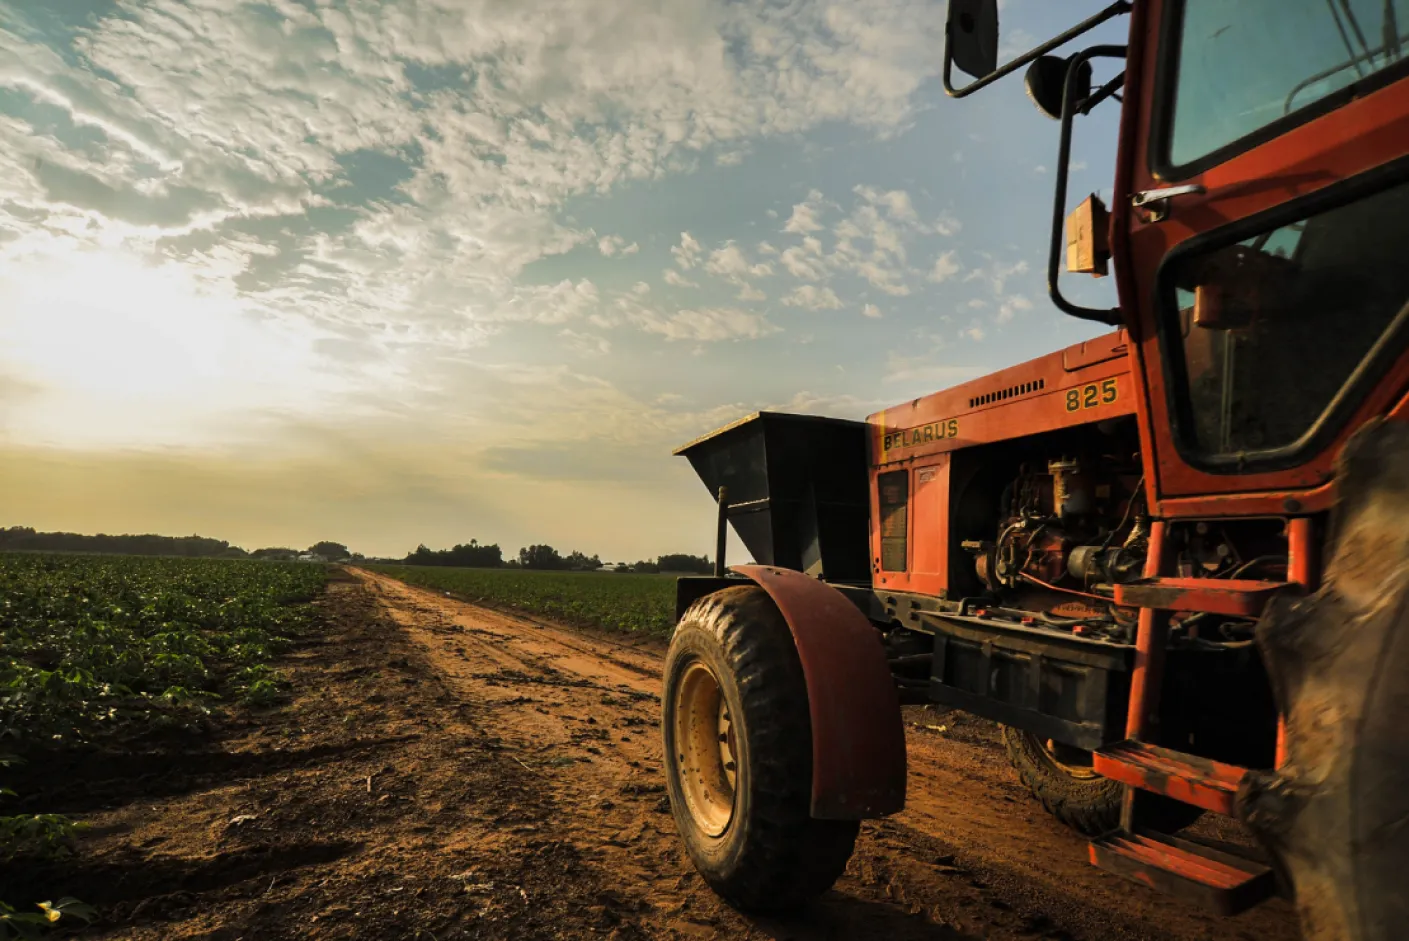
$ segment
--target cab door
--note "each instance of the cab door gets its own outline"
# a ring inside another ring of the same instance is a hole
[[[1314,511],[1328,505],[1332,462],[1340,443],[1365,419],[1394,409],[1409,382],[1409,121],[1409,0],[1155,0],[1137,6],[1132,32],[1113,232],[1122,303],[1134,335],[1145,413],[1140,417],[1157,512],[1164,516]]]

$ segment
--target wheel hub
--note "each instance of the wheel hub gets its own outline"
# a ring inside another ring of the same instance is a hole
[[[676,690],[674,737],[680,784],[686,806],[697,826],[708,835],[718,837],[727,830],[733,817],[737,771],[735,728],[717,678],[701,661],[693,661],[683,672]]]

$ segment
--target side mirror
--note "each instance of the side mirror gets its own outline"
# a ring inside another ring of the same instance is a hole
[[[947,31],[950,58],[962,71],[976,78],[983,78],[996,71],[998,52],[998,0],[949,0]]]
[[[1071,59],[1045,54],[1033,61],[1025,75],[1026,93],[1042,113],[1055,120],[1060,120],[1066,79],[1071,65]],[[1080,63],[1073,90],[1077,99],[1083,99],[1091,95],[1092,73],[1089,60]]]

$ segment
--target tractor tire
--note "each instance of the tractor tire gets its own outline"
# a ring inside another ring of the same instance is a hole
[[[801,664],[787,623],[764,590],[753,585],[720,590],[696,601],[678,623],[665,662],[662,727],[668,793],[673,816],[689,857],[711,888],[731,905],[745,912],[768,913],[794,909],[829,889],[848,864],[860,822],[811,818],[812,740],[807,690]]]
[[[1088,836],[1100,836],[1120,827],[1123,785],[1094,773],[1089,766],[1089,753],[1059,745],[1050,745],[1031,733],[1002,725],[1002,735],[1008,758],[1023,783],[1049,813],[1068,826]],[[1152,795],[1141,805],[1144,824],[1159,832],[1174,834],[1193,823],[1203,814],[1199,808],[1157,795]]]

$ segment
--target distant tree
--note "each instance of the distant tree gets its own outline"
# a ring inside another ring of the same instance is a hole
[[[288,560],[295,559],[300,554],[298,550],[285,547],[265,547],[253,551],[250,556],[255,559],[266,560]]]
[[[345,545],[329,541],[321,541],[309,547],[308,552],[329,561],[346,561],[351,554]]]
[[[636,573],[649,574],[654,574],[659,573],[660,568],[657,563],[645,560],[634,563],[631,567],[631,571]]]
[[[632,571],[631,565],[622,561],[614,567],[613,571],[619,573],[628,573]]]
[[[561,569],[565,567],[566,562],[555,548],[547,545],[534,545],[520,549],[519,556],[520,565],[525,568],[547,570]]]
[[[30,527],[0,528],[0,551],[41,551],[133,555],[192,557],[243,558],[247,555],[243,549],[223,541],[197,535],[178,537],[151,534],[131,535],[111,535],[107,534],[87,535],[63,532],[38,532]]]
[[[596,555],[589,557],[580,551],[574,550],[564,559],[565,567],[575,571],[594,571],[602,567],[601,559]]]
[[[660,571],[701,574],[712,574],[713,566],[707,556],[696,556],[685,554],[669,554],[660,556],[657,560],[657,566]]]
[[[480,545],[477,540],[471,540],[470,544],[459,544],[448,550],[432,551],[422,544],[405,558],[404,563],[415,565],[432,565],[466,567],[500,567],[505,564],[501,548],[497,544]]]

